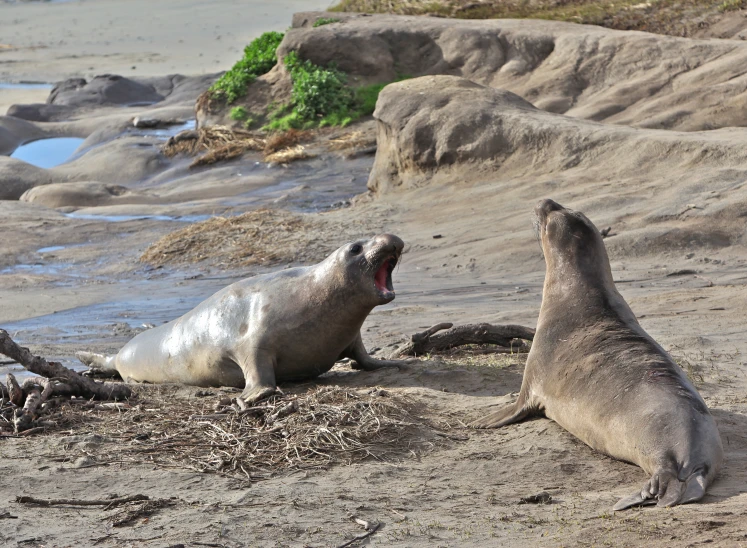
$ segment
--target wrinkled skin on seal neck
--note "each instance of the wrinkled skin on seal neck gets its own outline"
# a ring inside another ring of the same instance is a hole
[[[633,313],[615,287],[605,247],[598,230],[583,214],[566,209],[551,200],[542,200],[535,209],[535,226],[540,239],[547,267],[537,331],[528,358],[517,402],[472,423],[477,428],[494,428],[520,421],[531,415],[544,414],[593,448],[612,456],[641,466],[652,477],[639,492],[620,500],[613,509],[619,510],[638,505],[672,506],[699,500],[719,470],[722,460],[722,446],[716,425],[704,402],[677,364],[639,325]]]
[[[116,369],[124,379],[141,382],[176,382],[201,386],[233,386],[244,388],[242,398],[248,402],[254,402],[274,392],[278,381],[311,379],[327,371],[341,358],[351,358],[355,369],[373,370],[385,367],[398,367],[406,362],[374,359],[366,352],[360,333],[361,326],[374,307],[392,301],[395,297],[391,275],[403,250],[404,242],[395,235],[383,234],[370,239],[345,244],[321,262],[313,266],[287,269],[239,281],[218,292],[178,319],[140,334],[124,346],[116,356],[105,356],[88,353],[77,354],[84,363],[102,369]]]

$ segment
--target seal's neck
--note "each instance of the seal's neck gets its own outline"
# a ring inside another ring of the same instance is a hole
[[[362,322],[365,318],[377,304],[370,298],[371,288],[361,286],[366,283],[374,283],[364,278],[352,276],[347,272],[326,260],[309,268],[307,279],[307,291],[312,295],[317,307],[321,310],[328,311],[342,322]]]

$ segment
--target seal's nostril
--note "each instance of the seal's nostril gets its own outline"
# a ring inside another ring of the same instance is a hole
[[[539,216],[545,216],[553,211],[557,211],[565,209],[565,208],[556,202],[550,199],[544,199],[539,201],[535,207],[535,214]]]

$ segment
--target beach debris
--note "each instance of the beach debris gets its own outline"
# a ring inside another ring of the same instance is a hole
[[[364,533],[358,534],[348,541],[338,546],[337,548],[346,548],[373,535],[382,527],[383,523],[381,522],[372,523],[358,518],[354,516],[352,516],[353,521],[362,526],[367,531]]]
[[[129,496],[98,500],[64,499],[41,499],[29,496],[17,496],[15,502],[22,504],[33,504],[39,506],[55,506],[59,505],[70,506],[105,506],[105,509],[110,509],[122,504],[138,501],[144,501],[149,500],[148,496],[140,494]]]
[[[328,144],[329,150],[341,151],[353,149],[361,149],[365,150],[376,147],[376,140],[375,135],[367,133],[363,131],[352,131],[329,139]]]
[[[39,418],[54,407],[52,399],[79,397],[100,400],[123,400],[131,395],[131,389],[122,383],[99,383],[63,366],[57,362],[47,362],[44,358],[34,355],[27,349],[16,344],[5,330],[0,329],[0,353],[12,358],[31,372],[43,376],[28,378],[21,387],[13,374],[8,373],[5,386],[0,385],[0,393],[2,400],[0,407],[0,435],[8,435],[9,430],[16,434],[37,432],[43,430],[45,426]]]
[[[212,126],[181,132],[169,139],[162,148],[162,153],[168,157],[179,155],[196,156],[189,168],[212,164],[238,157],[249,151],[263,152],[264,162],[286,164],[294,161],[311,158],[315,156],[298,143],[311,139],[310,132],[293,129],[268,135],[225,126]]]
[[[279,164],[287,164],[295,161],[313,158],[316,155],[310,154],[301,144],[293,147],[284,149],[270,154],[264,157],[265,162]]]
[[[552,502],[553,498],[551,494],[545,491],[536,494],[525,497],[521,497],[518,504],[548,504]]]
[[[122,506],[126,507],[123,510],[105,518],[114,527],[120,527],[133,524],[134,521],[140,518],[147,518],[159,509],[176,504],[176,499],[152,499],[148,496],[141,494],[97,500],[67,499],[41,499],[29,496],[16,496],[15,503],[45,507],[56,506],[104,506],[104,512]]]
[[[449,322],[443,322],[435,325],[427,330],[422,332],[413,334],[410,341],[401,346],[393,352],[392,357],[407,355],[414,356],[443,351],[465,345],[495,345],[501,347],[492,351],[496,352],[509,352],[524,353],[528,351],[528,346],[523,341],[532,341],[536,330],[531,328],[518,325],[494,325],[485,323],[464,325],[455,327]]]
[[[181,468],[227,476],[248,483],[299,470],[317,469],[337,464],[348,464],[371,458],[384,461],[397,460],[426,451],[446,441],[436,433],[448,427],[422,418],[421,407],[406,397],[379,390],[372,391],[331,386],[313,387],[296,394],[278,394],[240,411],[232,403],[234,398],[196,398],[191,391],[172,385],[144,385],[138,389],[138,397],[130,400],[131,408],[116,412],[65,403],[54,418],[65,431],[82,433],[92,428],[106,436],[106,443],[78,445],[69,442],[61,446],[71,463],[80,455],[94,456],[101,467],[111,463],[142,463],[169,468]],[[215,401],[222,402],[215,411]]]
[[[261,208],[241,215],[229,217],[214,217],[168,234],[148,247],[140,258],[141,262],[157,267],[169,264],[191,264],[204,261],[214,266],[235,267],[289,263],[313,263],[322,260],[338,247],[341,239],[347,238],[354,240],[373,230],[366,225],[365,219],[350,219],[343,222],[329,220],[323,216],[292,213],[281,209]]]

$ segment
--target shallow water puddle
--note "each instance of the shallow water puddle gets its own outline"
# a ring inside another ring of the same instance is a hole
[[[19,147],[11,154],[11,158],[21,160],[38,167],[48,169],[64,163],[70,159],[79,146],[83,143],[84,139],[71,137],[42,139],[28,143]]]
[[[64,215],[69,218],[87,220],[91,220],[114,223],[141,220],[171,221],[192,223],[206,220],[213,215],[188,215],[175,217],[163,215],[150,215],[146,214],[140,215],[106,215],[86,214],[68,213]]]
[[[49,246],[51,247],[46,247],[38,249],[37,252],[41,254],[54,252],[59,251],[65,249],[66,246]]]
[[[43,89],[50,90],[54,87],[52,84],[31,82],[9,83],[5,82],[6,83],[0,82],[0,89],[26,89],[30,90],[37,89]]]
[[[147,129],[149,128],[138,128],[137,131],[142,134],[162,138],[169,138],[183,131],[196,129],[196,119],[190,119],[183,123],[176,124],[163,128]]]

